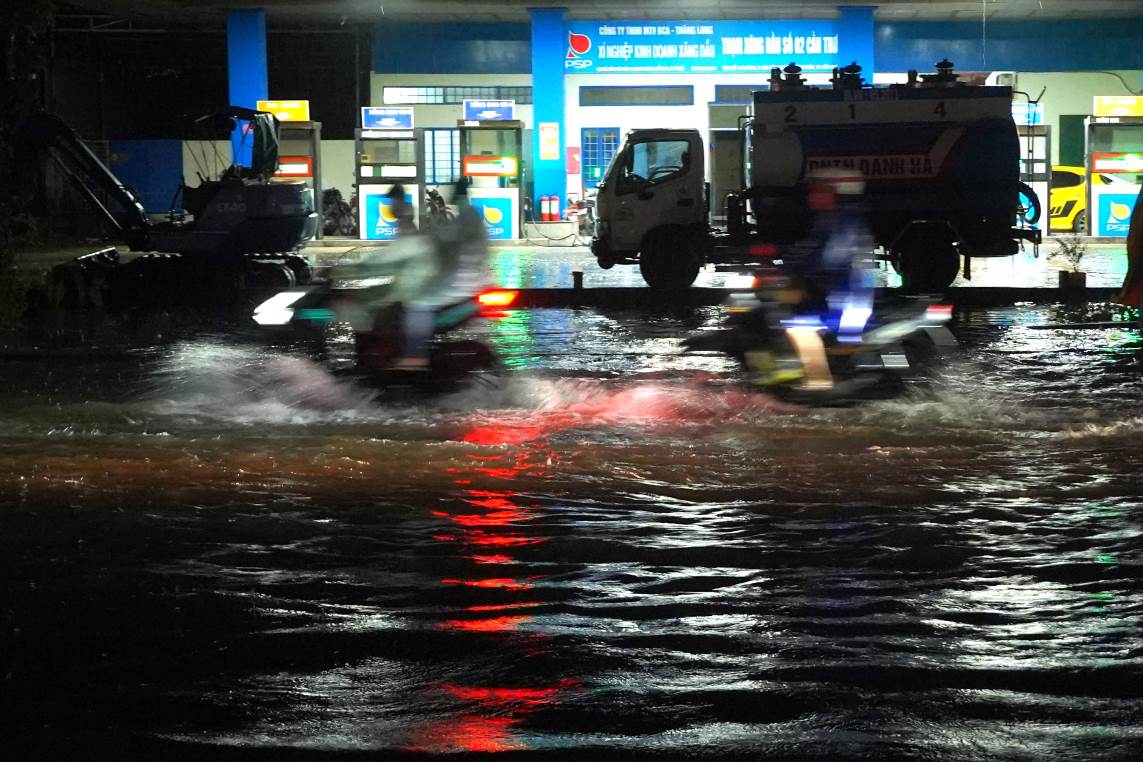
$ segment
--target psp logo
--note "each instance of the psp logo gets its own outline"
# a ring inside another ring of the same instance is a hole
[[[1127,194],[1118,194],[1111,196],[1102,196],[1101,201],[1101,213],[1100,217],[1103,222],[1103,234],[1112,235],[1126,235],[1129,229],[1131,216],[1133,211],[1135,197]]]
[[[592,46],[591,38],[586,35],[572,32],[568,32],[568,47],[565,59],[565,68],[570,69],[586,69],[593,67],[593,61],[580,58],[591,50]]]
[[[569,59],[575,59],[586,54],[590,51],[592,46],[591,39],[587,35],[570,32],[568,34],[568,50],[566,56]]]
[[[512,207],[511,202],[507,199],[489,198],[475,200],[473,204],[478,208],[485,225],[485,231],[489,239],[498,240],[504,240],[511,239],[512,235],[511,223]]]

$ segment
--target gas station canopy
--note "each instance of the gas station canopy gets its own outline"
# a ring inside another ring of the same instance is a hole
[[[1143,0],[1006,0],[1002,2],[973,0],[742,0],[281,0],[76,0],[68,4],[80,12],[109,14],[125,19],[172,23],[193,23],[216,19],[225,11],[255,7],[264,10],[270,18],[283,22],[326,21],[334,23],[394,21],[444,22],[449,21],[526,21],[529,8],[566,8],[568,19],[810,19],[835,17],[840,6],[874,6],[877,19],[898,21],[953,20],[963,21],[1073,19],[1093,19],[1143,14]]]

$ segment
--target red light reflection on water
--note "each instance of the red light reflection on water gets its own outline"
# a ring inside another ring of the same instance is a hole
[[[468,620],[456,619],[442,622],[438,625],[439,629],[456,631],[477,632],[507,632],[517,630],[519,626],[532,620],[533,617],[525,615],[512,615],[489,618]]]
[[[483,717],[475,715],[466,715],[459,718],[431,722],[413,732],[413,739],[404,750],[426,753],[443,753],[460,751],[475,752],[504,752],[526,749],[525,745],[516,739],[510,728],[519,723],[518,719],[510,717]]]
[[[513,559],[505,555],[472,555],[466,557],[476,563],[482,565],[493,565],[500,564],[500,565],[513,563]]]
[[[539,709],[559,703],[561,693],[578,685],[578,679],[563,679],[548,687],[499,687],[465,686],[447,683],[442,686],[444,693],[455,701],[472,706],[472,710],[456,717],[432,721],[415,730],[407,750],[435,753],[454,751],[487,752],[522,750],[528,747],[512,732],[527,716]]]
[[[521,444],[541,438],[548,433],[543,427],[533,426],[484,425],[475,427],[464,435],[463,441],[473,444],[494,445]]]
[[[494,638],[517,632],[535,619],[521,611],[543,604],[544,600],[515,600],[522,591],[533,590],[539,577],[504,576],[507,566],[523,563],[509,551],[546,542],[548,538],[528,534],[534,508],[518,490],[489,488],[513,485],[522,476],[543,478],[551,469],[552,455],[543,446],[543,427],[477,426],[462,437],[465,442],[481,445],[511,445],[504,451],[468,454],[469,465],[449,469],[462,507],[458,510],[434,510],[431,515],[449,523],[449,530],[434,535],[438,541],[454,543],[464,549],[460,556],[472,562],[472,576],[461,574],[440,580],[441,584],[472,592],[481,603],[456,608],[451,617],[438,622],[438,629]],[[532,711],[557,702],[561,691],[578,682],[564,679],[550,686],[464,686],[445,682],[439,687],[444,698],[459,705],[454,712],[445,711],[420,727],[413,729],[406,750],[433,753],[460,752],[501,752],[527,749],[526,744],[517,736],[516,729]],[[533,639],[504,638],[504,648],[536,648]]]
[[[485,579],[463,580],[452,578],[448,578],[440,580],[445,584],[461,585],[465,586],[483,588],[499,588],[513,591],[531,589],[533,585],[515,580],[511,578],[493,578]]]

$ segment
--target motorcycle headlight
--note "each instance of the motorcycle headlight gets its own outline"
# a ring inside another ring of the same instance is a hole
[[[253,318],[258,325],[285,325],[289,323],[294,313],[292,306],[305,295],[307,291],[284,291],[273,296],[257,306],[254,311]]]

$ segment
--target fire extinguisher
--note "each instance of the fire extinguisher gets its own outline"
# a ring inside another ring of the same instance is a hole
[[[546,195],[540,197],[540,212],[541,210],[540,220],[544,222],[550,221],[551,208],[550,203],[550,197]]]
[[[551,195],[549,198],[549,220],[553,222],[558,222],[560,219],[560,200],[558,195]]]

